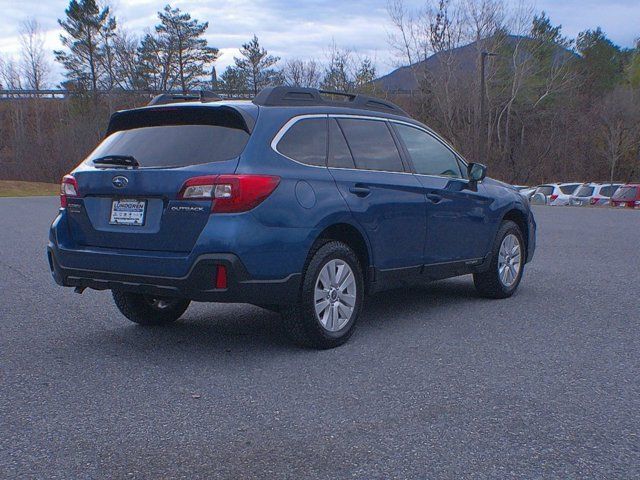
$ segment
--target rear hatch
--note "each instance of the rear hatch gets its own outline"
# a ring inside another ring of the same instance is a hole
[[[165,107],[145,108],[116,113],[111,119],[106,137],[79,167],[72,174],[77,184],[77,197],[67,197],[67,204],[70,232],[76,243],[86,246],[123,249],[177,252],[190,252],[211,214],[211,200],[179,200],[178,195],[185,182],[191,177],[233,173],[250,136],[247,114],[227,105],[176,105]]]
[[[625,207],[626,206],[630,207],[634,207],[636,198],[638,198],[638,187],[633,185],[629,185],[625,186],[621,186],[614,194],[611,198],[612,204],[615,206]]]

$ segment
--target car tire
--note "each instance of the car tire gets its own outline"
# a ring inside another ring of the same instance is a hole
[[[298,299],[296,304],[282,309],[283,324],[286,334],[298,345],[319,349],[334,348],[346,342],[352,335],[362,307],[364,292],[364,280],[361,265],[355,253],[345,243],[329,240],[318,243],[313,249],[305,266]]]
[[[517,224],[511,221],[504,221],[497,233],[492,249],[489,268],[485,271],[473,275],[475,287],[479,294],[487,298],[492,298],[496,299],[507,298],[514,294],[521,280],[524,268],[525,254],[525,245],[521,231]],[[514,267],[517,260],[517,269]]]
[[[134,323],[147,326],[160,325],[171,323],[179,319],[189,306],[190,301],[185,299],[162,297],[157,297],[143,294],[113,290],[112,293],[115,304],[123,315]]]

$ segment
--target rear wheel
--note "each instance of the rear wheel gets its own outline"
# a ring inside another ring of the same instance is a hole
[[[474,283],[477,290],[481,295],[490,298],[506,298],[511,296],[516,290],[521,280],[524,266],[524,241],[519,227],[513,221],[505,221],[501,226],[494,242],[489,269],[484,272],[474,274]]]
[[[364,294],[364,286],[362,270],[356,255],[346,244],[336,241],[329,241],[318,246],[313,254],[304,272],[298,304],[282,310],[284,324],[289,336],[300,345],[323,349],[336,347],[347,341],[352,334],[362,306],[362,298]]]
[[[112,293],[116,305],[122,314],[130,320],[141,325],[161,325],[173,322],[182,316],[190,304],[190,300],[176,298],[155,296],[114,290]]]

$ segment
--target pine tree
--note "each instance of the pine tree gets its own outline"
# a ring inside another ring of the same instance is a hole
[[[66,18],[57,20],[66,33],[60,36],[62,44],[68,51],[59,50],[54,52],[57,61],[63,65],[66,71],[67,83],[96,93],[106,72],[104,67],[105,49],[105,41],[116,29],[116,20],[111,14],[108,6],[100,9],[95,0],[71,0],[68,7],[65,11]]]
[[[201,23],[196,19],[192,19],[190,14],[181,12],[180,8],[172,8],[168,4],[162,12],[158,12],[160,23],[155,28],[155,35],[149,33],[144,37],[140,49],[141,65],[150,84],[161,90],[169,90],[176,86],[185,92],[202,85],[211,70],[211,66],[219,56],[218,48],[209,47],[206,39],[202,38],[208,27],[208,22]]]
[[[251,41],[242,45],[240,51],[242,58],[234,57],[235,66],[229,68],[234,69],[236,72],[225,72],[225,76],[232,78],[242,78],[248,89],[255,95],[264,87],[283,83],[282,75],[277,69],[272,68],[281,58],[269,55],[267,51],[260,46],[257,36],[254,35]]]
[[[222,73],[221,80],[222,88],[225,94],[232,97],[246,92],[248,89],[247,79],[237,67],[230,66]]]
[[[576,47],[582,58],[583,73],[585,78],[584,89],[588,92],[592,93],[596,95],[601,95],[613,89],[622,79],[624,70],[623,56],[620,48],[611,41],[599,27],[595,30],[589,30],[579,33],[576,43]]]

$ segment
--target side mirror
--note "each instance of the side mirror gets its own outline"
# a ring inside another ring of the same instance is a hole
[[[471,182],[479,182],[483,180],[486,176],[487,167],[485,165],[478,163],[469,163],[467,169],[468,177]]]

